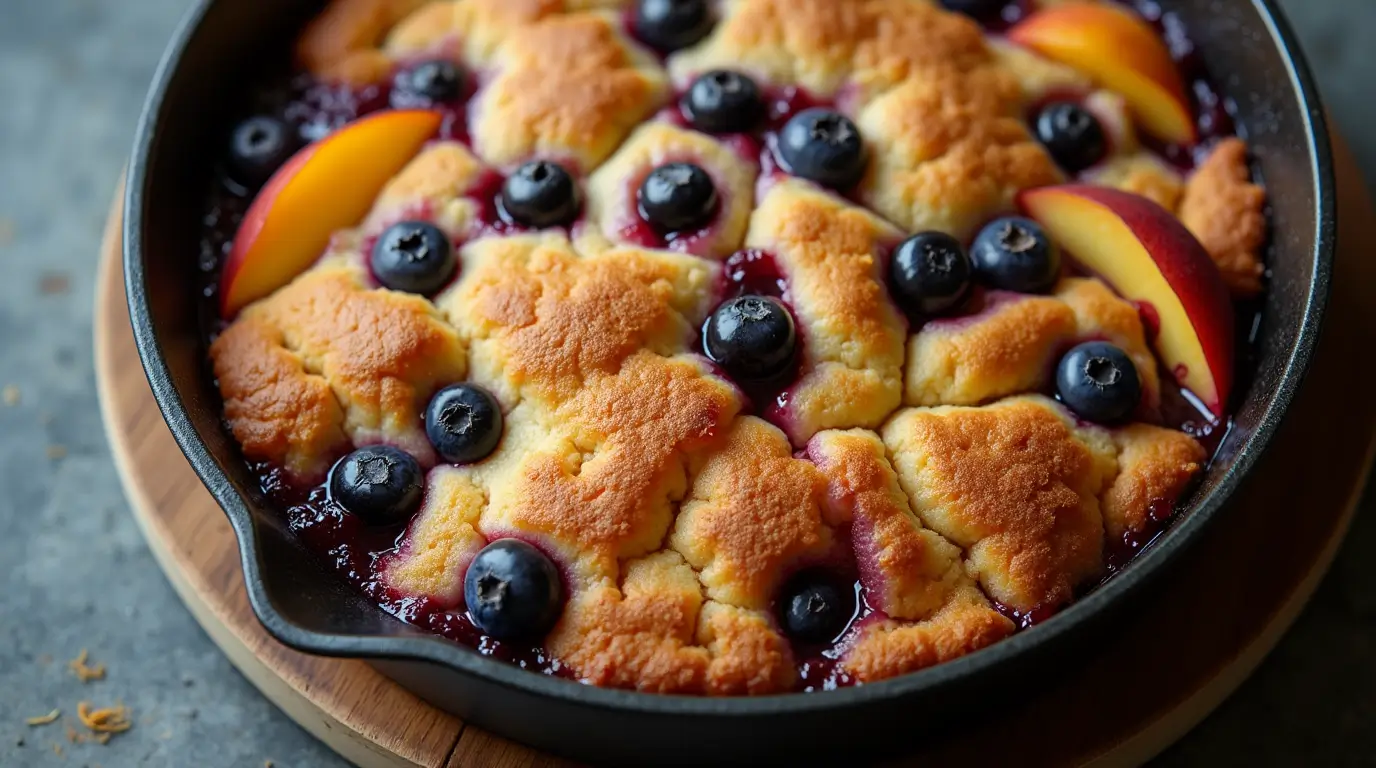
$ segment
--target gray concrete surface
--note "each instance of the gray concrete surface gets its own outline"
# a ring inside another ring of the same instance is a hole
[[[142,95],[163,45],[188,0],[2,0],[0,18],[0,388],[14,386],[19,402],[0,405],[0,766],[263,766],[265,759],[282,768],[341,765],[341,761],[275,710],[223,659],[178,601],[152,560],[125,506],[104,440],[94,391],[90,323],[96,249],[107,204],[127,151]],[[1376,514],[1359,521],[1335,569],[1294,631],[1239,694],[1159,761],[1167,765],[1376,765],[1376,568]],[[1355,144],[1368,178],[1376,178],[1376,101],[1370,95],[1370,41],[1376,34],[1376,4],[1366,0],[1285,0],[1315,62],[1333,110]],[[105,745],[68,743],[61,725],[28,729],[22,719],[61,707],[66,718],[83,697],[102,705],[119,700],[131,707],[136,727]],[[109,668],[107,679],[83,686],[64,667],[84,647]]]

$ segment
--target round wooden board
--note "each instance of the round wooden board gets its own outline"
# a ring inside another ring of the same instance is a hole
[[[1350,156],[1339,146],[1340,250],[1327,329],[1312,371],[1274,445],[1229,508],[1141,610],[1080,667],[1066,670],[1062,681],[1024,704],[928,745],[902,764],[1136,765],[1156,755],[1205,717],[1245,679],[1289,627],[1328,568],[1355,511],[1371,463],[1376,404],[1371,398],[1352,398],[1344,361],[1367,353],[1376,343],[1376,312],[1363,304],[1376,273],[1376,241],[1371,205]],[[106,429],[130,504],[153,552],[188,608],[235,665],[288,715],[345,757],[362,766],[563,766],[568,762],[523,747],[465,724],[416,698],[362,662],[312,657],[288,649],[266,635],[247,604],[234,536],[226,519],[185,461],[166,427],[147,385],[131,335],[119,256],[120,209],[116,203],[103,244],[95,314],[96,366]]]

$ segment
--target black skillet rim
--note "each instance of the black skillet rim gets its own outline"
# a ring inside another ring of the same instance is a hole
[[[1112,579],[1045,622],[970,655],[894,679],[830,691],[750,697],[691,697],[607,689],[528,672],[437,636],[393,637],[318,633],[292,624],[275,610],[261,576],[264,564],[250,510],[197,434],[171,377],[150,316],[143,260],[143,208],[150,162],[159,145],[162,112],[167,90],[192,37],[215,0],[198,0],[182,21],[159,66],[139,120],[124,201],[124,264],[127,298],[137,347],[156,401],[181,450],[228,517],[238,539],[247,592],[253,611],[270,634],[291,648],[323,656],[427,662],[486,679],[492,683],[593,708],[675,716],[773,716],[845,708],[958,686],[962,681],[991,674],[1021,657],[1067,639],[1077,628],[1144,587],[1199,538],[1267,448],[1303,380],[1318,340],[1329,293],[1336,234],[1333,158],[1327,126],[1315,82],[1294,33],[1275,0],[1252,0],[1284,63],[1302,109],[1309,154],[1316,160],[1310,171],[1319,182],[1314,201],[1318,236],[1313,248],[1314,276],[1306,295],[1300,330],[1288,352],[1273,400],[1219,482],[1149,548]]]

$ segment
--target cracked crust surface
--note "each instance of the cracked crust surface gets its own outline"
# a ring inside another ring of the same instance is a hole
[[[826,481],[812,463],[793,457],[791,446],[780,431],[758,418],[746,417],[737,421],[721,451],[708,458],[696,472],[690,496],[681,510],[668,544],[697,569],[708,595],[721,602],[751,609],[765,609],[783,578],[807,558],[820,558],[832,543],[831,531],[822,522],[822,501]]]
[[[1065,278],[1049,296],[986,293],[971,315],[910,324],[888,297],[888,254],[908,232],[936,228],[966,239],[990,218],[1010,211],[1015,192],[1065,178],[1024,125],[1029,107],[1053,93],[1079,93],[1109,131],[1114,154],[1085,178],[1132,191],[1179,213],[1242,296],[1260,289],[1264,192],[1250,183],[1242,142],[1226,141],[1188,178],[1139,146],[1121,97],[1096,89],[1086,75],[984,35],[976,25],[925,0],[740,0],[722,4],[722,20],[706,40],[661,62],[626,35],[621,0],[335,0],[299,40],[297,59],[320,78],[379,84],[407,63],[439,55],[463,63],[477,85],[463,141],[433,141],[389,183],[359,227],[337,233],[322,261],[283,290],[245,310],[210,349],[230,425],[245,454],[314,483],[337,456],[363,443],[393,443],[435,464],[419,416],[434,389],[468,379],[496,394],[507,428],[495,454],[477,464],[430,468],[425,501],[398,548],[383,556],[380,577],[392,592],[462,611],[462,581],[470,560],[490,541],[512,535],[536,544],[562,567],[569,599],[544,648],[586,683],[656,692],[719,695],[781,693],[798,685],[798,653],[779,627],[778,589],[795,571],[818,566],[854,572],[873,611],[839,642],[839,668],[862,683],[906,673],[976,651],[1015,632],[1017,617],[1061,606],[1101,575],[1110,546],[1153,532],[1202,473],[1207,456],[1194,438],[1156,425],[1162,382],[1138,311],[1095,279]],[[705,135],[653,116],[692,75],[716,66],[747,71],[769,88],[801,87],[854,117],[866,141],[870,166],[859,186],[840,196],[778,173],[765,175],[747,144]],[[723,297],[722,261],[742,247],[767,252],[777,264],[803,340],[799,374],[774,404],[757,406],[697,353],[700,325]],[[1135,422],[1114,431],[1080,423],[1044,396],[1058,355],[1089,338],[1121,345],[1138,366],[1145,394]],[[718,220],[681,252],[636,247],[626,235],[642,173],[669,160],[696,161],[712,175],[722,198]],[[567,229],[514,233],[486,224],[480,192],[516,164],[538,156],[567,164],[584,191],[584,218]],[[460,264],[456,281],[432,301],[379,288],[366,268],[369,243],[388,225],[410,218],[434,222],[455,241]]]
[[[352,269],[327,267],[307,273],[271,297],[252,306],[212,344],[211,355],[230,424],[249,458],[280,463],[310,477],[322,474],[330,457],[324,448],[338,448],[342,434],[356,445],[384,442],[405,448],[424,464],[434,464],[434,454],[420,426],[420,416],[431,394],[445,384],[465,378],[466,364],[463,344],[432,304],[417,296],[367,289]]]
[[[1143,398],[1138,417],[1154,420],[1159,405],[1160,385],[1156,361],[1148,345],[1138,309],[1095,279],[1066,278],[1058,284],[1051,296],[1038,296],[992,291],[984,295],[981,310],[971,315],[928,322],[909,342],[904,403],[908,405],[975,405],[1022,392],[1047,390],[1053,378],[1056,359],[1073,345],[1090,340],[1106,340],[1122,348],[1135,362],[1143,388]]]
[[[777,409],[781,425],[798,446],[822,429],[858,426],[876,428],[899,403],[905,324],[887,294],[883,275],[888,253],[901,236],[898,230],[870,213],[798,181],[786,180],[773,185],[760,201],[746,237],[746,246],[772,253],[788,280],[787,302],[791,305],[805,340],[798,381],[789,387],[787,405]]]
[[[1116,463],[1111,439],[1103,430],[1076,427],[1070,417],[1051,401],[1038,397],[1008,399],[984,408],[944,407],[903,411],[888,423],[882,433],[903,487],[922,521],[966,551],[967,567],[992,598],[1020,612],[1070,601],[1074,589],[1100,573],[1103,555],[1103,523],[1098,499],[1113,477]]]
[[[847,87],[861,91],[875,90],[923,73],[949,67],[966,68],[986,60],[988,55],[981,29],[964,16],[944,12],[924,0],[759,0],[729,4],[714,32],[701,45],[671,57],[669,68],[676,82],[685,82],[697,73],[716,68],[737,68],[779,85],[798,85],[823,96],[833,96]]]
[[[921,521],[963,549],[966,569],[992,599],[1020,613],[1061,606],[1072,600],[1075,590],[1101,575],[1106,541],[1122,541],[1123,533],[1147,531],[1153,509],[1172,508],[1201,469],[1204,450],[1193,438],[1176,431],[1138,423],[1115,431],[1078,423],[1060,405],[1040,395],[1013,397],[984,407],[913,408],[902,411],[887,423],[881,434],[902,487]]]
[[[561,160],[588,171],[606,158],[632,129],[655,110],[667,96],[667,83],[661,70],[646,53],[634,47],[621,32],[616,15],[591,12],[554,17],[525,28],[504,43],[496,56],[496,76],[479,94],[473,104],[472,138],[477,153],[498,167],[513,166],[533,157]]]
[[[872,152],[869,172],[861,184],[861,199],[881,214],[911,231],[941,230],[966,240],[984,223],[998,215],[1013,211],[1013,196],[1022,189],[1059,183],[1063,177],[1043,148],[1030,136],[1019,115],[1020,103],[1017,86],[1006,71],[990,66],[967,72],[943,70],[922,78],[908,80],[873,101],[860,112],[856,121]]]
[[[1119,454],[1119,473],[1103,498],[1103,510],[1107,539],[1111,543],[1122,542],[1128,537],[1150,532],[1153,525],[1161,524],[1199,475],[1207,458],[1203,446],[1186,434],[1146,424],[1134,424],[1114,432],[1114,441]]]

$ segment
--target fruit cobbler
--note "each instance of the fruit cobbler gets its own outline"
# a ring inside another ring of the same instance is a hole
[[[227,138],[204,235],[209,351],[228,427],[303,546],[398,618],[540,673],[639,691],[726,695],[816,690],[885,679],[975,652],[1051,616],[1119,569],[1182,509],[1229,425],[1228,408],[1263,280],[1266,193],[1253,182],[1247,150],[1178,19],[1150,2],[943,0],[332,0],[297,38],[294,71],[260,88]]]

